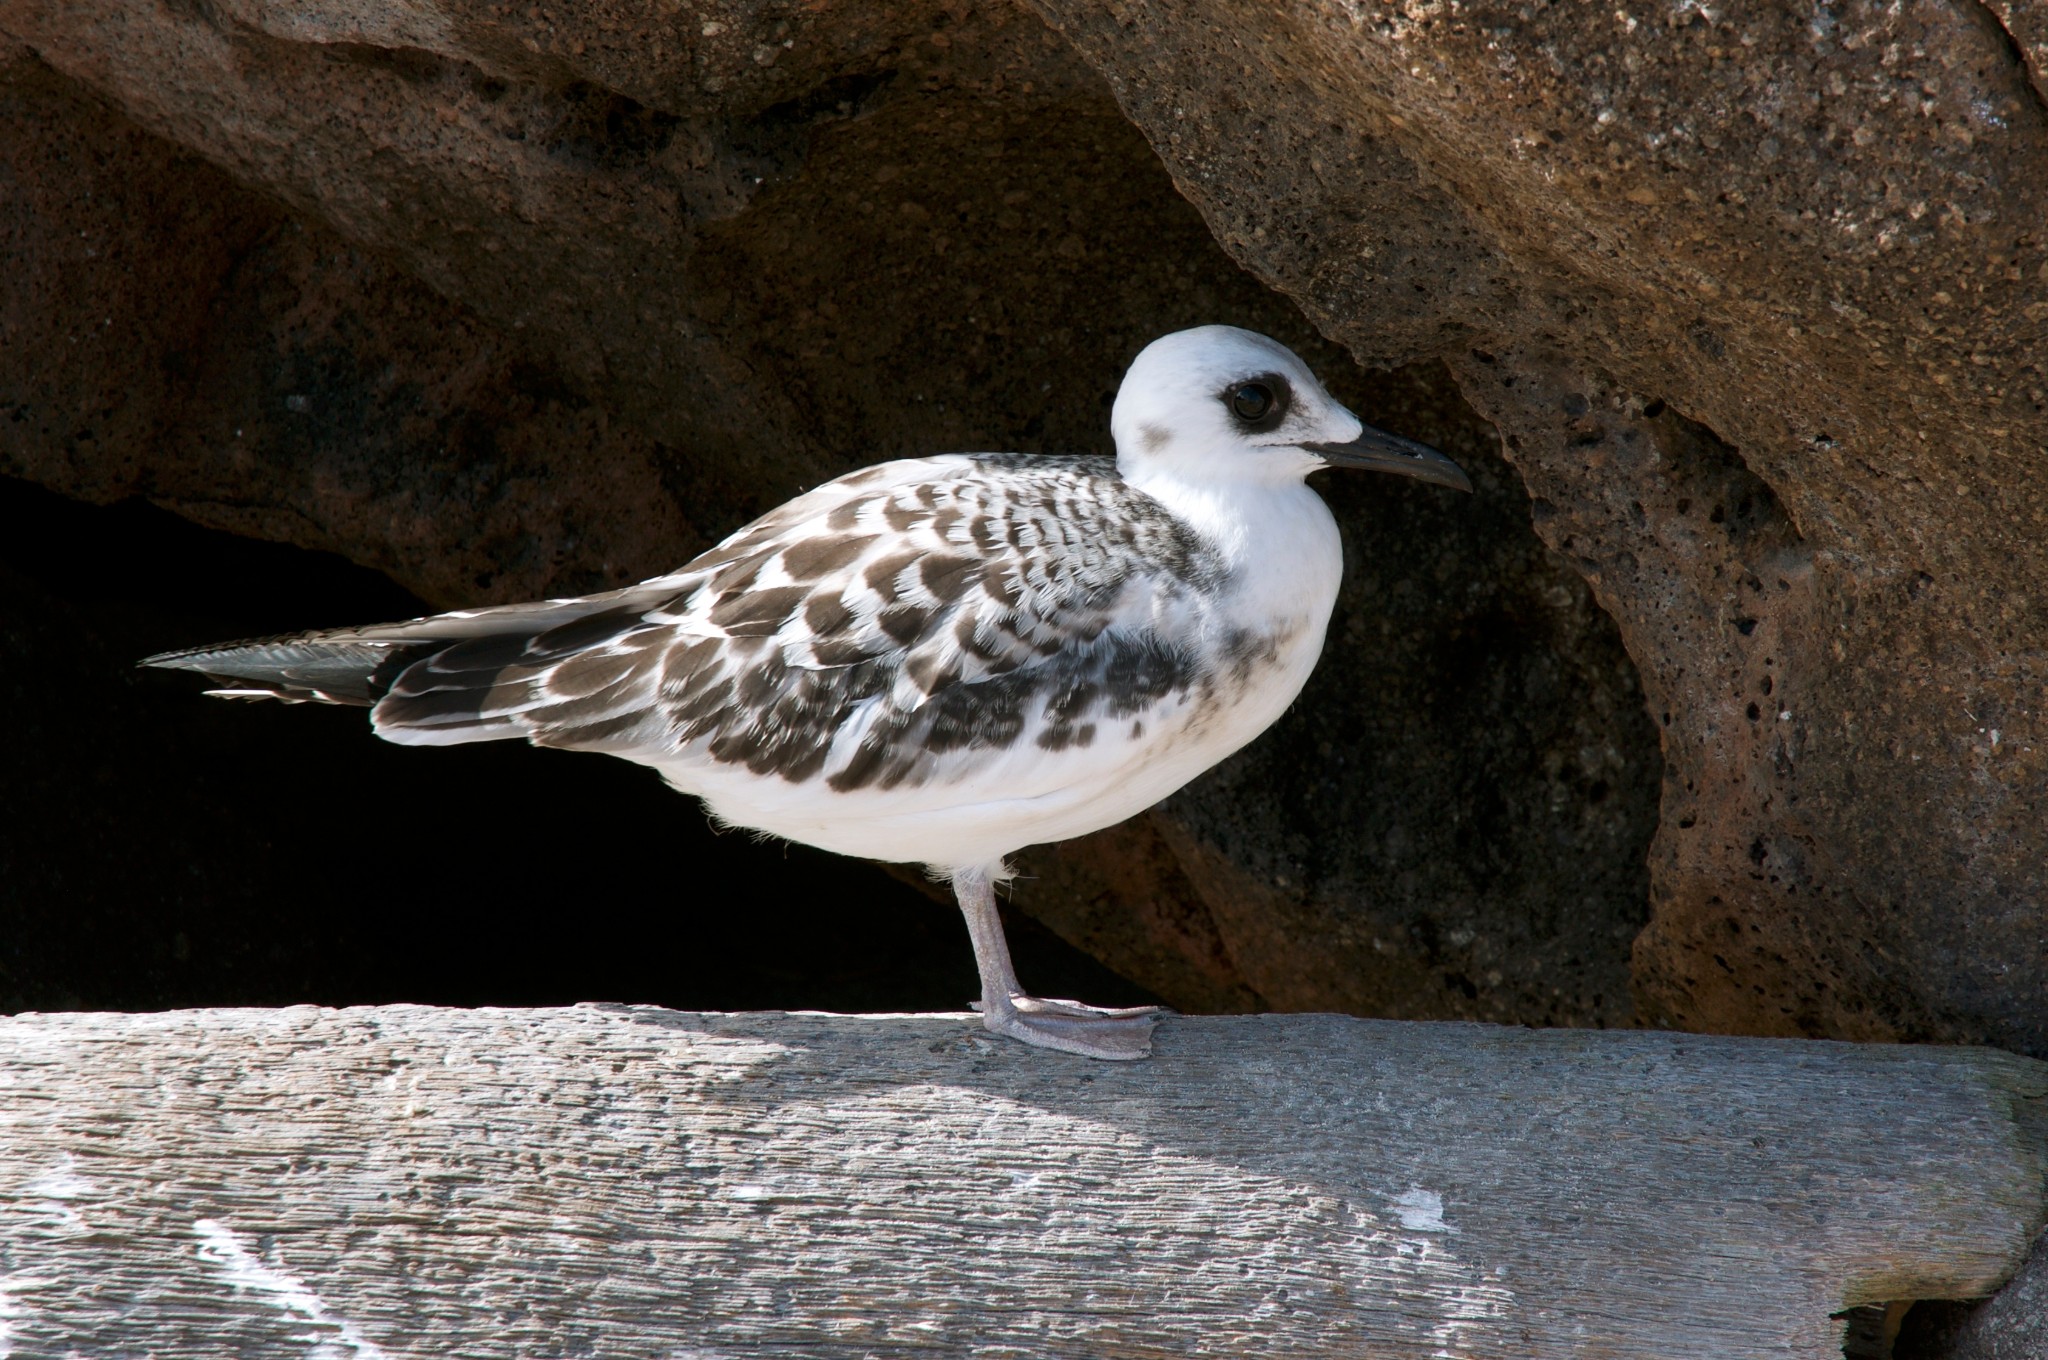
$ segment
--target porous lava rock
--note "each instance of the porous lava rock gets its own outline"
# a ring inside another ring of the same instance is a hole
[[[2048,1052],[2048,735],[2040,717],[2048,682],[2048,485],[2041,476],[2048,439],[2048,116],[2042,62],[2048,7],[1925,1],[1812,8],[1531,6],[1508,3],[1238,6],[1199,0],[1138,0],[1107,6],[1041,0],[1040,8],[1100,72],[1226,247],[1369,364],[1442,357],[1475,409],[1495,423],[1532,496],[1536,531],[1577,567],[1621,629],[1661,735],[1665,774],[1652,866],[1651,922],[1633,949],[1644,1019],[1720,1030],[1864,1037],[1945,1037]]]
[[[15,295],[13,325],[42,328],[7,381],[17,418],[6,469],[97,500],[141,493],[205,523],[346,552],[439,605],[564,592],[663,570],[807,483],[877,457],[950,448],[1106,449],[1106,411],[1124,362],[1156,333],[1220,318],[1272,332],[1299,348],[1367,415],[1455,451],[1480,482],[1475,502],[1384,482],[1332,484],[1352,562],[1329,655],[1307,700],[1282,730],[1165,809],[1095,839],[1024,856],[1017,901],[1139,982],[1188,1009],[1311,1008],[1587,1024],[1628,1020],[1627,946],[1642,922],[1655,760],[1633,670],[1584,584],[1530,532],[1525,494],[1440,364],[1373,381],[1222,253],[1094,74],[1033,15],[1020,10],[727,9],[694,13],[682,30],[647,12],[584,13],[556,32],[543,19],[364,11],[83,10],[9,8],[6,30],[30,44],[10,70],[18,201],[16,258],[74,261],[48,295]],[[118,407],[134,424],[102,442],[85,422]],[[82,318],[115,318],[103,343]]]
[[[1384,483],[1332,482],[1348,567],[1328,655],[1302,702],[1266,740],[1126,828],[1023,858],[1018,902],[1171,1001],[1207,1009],[1331,1007],[1379,1014],[1980,1040],[2048,1052],[2048,934],[2042,926],[2044,379],[2036,358],[2048,313],[2040,4],[1837,6],[1811,15],[1468,4],[1236,6],[1189,0],[1090,5],[598,4],[557,11],[476,3],[138,6],[0,0],[10,65],[8,250],[69,271],[7,282],[4,469],[95,500],[142,493],[205,522],[345,551],[440,605],[587,588],[662,569],[799,487],[874,458],[946,448],[1099,449],[1120,367],[1153,334],[1212,319],[1265,329],[1300,349],[1367,418],[1439,444],[1474,470],[1473,500]]]

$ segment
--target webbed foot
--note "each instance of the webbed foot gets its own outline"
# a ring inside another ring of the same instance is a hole
[[[983,1024],[989,1031],[1036,1046],[1109,1061],[1130,1061],[1150,1056],[1153,1030],[1161,1017],[1173,1013],[1165,1007],[1153,1006],[1117,1009],[1092,1007],[1077,1002],[1015,995],[993,1009],[977,1004],[976,1009],[983,1011]]]

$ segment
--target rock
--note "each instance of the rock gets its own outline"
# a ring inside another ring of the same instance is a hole
[[[124,8],[0,0],[0,30],[24,46],[8,83],[15,196],[0,206],[21,258],[72,260],[57,291],[15,281],[0,313],[48,358],[99,328],[121,337],[91,363],[0,360],[17,430],[0,468],[100,500],[139,491],[207,523],[348,552],[440,605],[582,589],[665,568],[799,487],[876,457],[954,447],[1097,450],[1120,367],[1153,334],[1220,317],[1272,332],[1301,350],[1367,418],[1440,443],[1475,469],[1473,502],[1385,484],[1332,483],[1350,565],[1328,656],[1304,701],[1267,739],[1130,827],[1026,857],[1017,900],[1167,999],[1204,1009],[1332,1007],[1381,1014],[1977,1040],[2048,1052],[2040,837],[2044,491],[2025,471],[2048,431],[2037,343],[2047,311],[2039,6],[1744,15],[1402,10],[1356,21],[1327,3],[1250,11],[1193,0],[1015,8],[604,4],[561,15],[472,5]],[[74,259],[78,230],[108,242],[98,263]],[[61,190],[86,164],[94,198]]]
[[[1631,669],[1591,597],[1531,535],[1519,492],[1440,366],[1373,382],[1219,252],[1096,78],[1032,16],[1007,10],[905,17],[859,41],[795,39],[771,67],[714,68],[680,94],[647,75],[465,38],[407,55],[339,10],[291,19],[155,14],[139,29],[17,7],[6,22],[41,54],[14,67],[19,179],[57,155],[111,166],[104,191],[40,205],[49,233],[115,234],[154,269],[172,268],[185,204],[202,201],[246,224],[237,254],[149,289],[173,316],[210,318],[171,341],[137,324],[116,352],[171,373],[151,435],[124,443],[125,464],[65,456],[67,427],[39,415],[40,438],[10,448],[11,469],[96,500],[141,491],[202,522],[349,552],[439,605],[563,592],[663,569],[810,479],[886,455],[953,447],[1103,449],[1106,409],[1124,361],[1155,333],[1223,316],[1298,346],[1366,414],[1488,463],[1478,509],[1383,484],[1333,485],[1354,557],[1342,625],[1309,708],[1228,774],[1146,821],[1027,858],[1017,900],[1152,990],[1190,1009],[1306,1008],[1618,1023],[1627,1019],[1626,944],[1640,925],[1654,770]],[[234,176],[143,135],[42,62],[58,64]],[[681,206],[655,222],[602,207],[640,201]],[[446,224],[503,217],[488,242]],[[73,380],[49,382],[16,380],[22,404]],[[622,292],[617,271],[632,258],[643,283]]]
[[[1905,1315],[1891,1354],[1894,1360],[2048,1360],[2048,1235],[2035,1242],[2034,1249],[2013,1280],[1990,1299],[1976,1302],[1928,1301],[1918,1303]]]
[[[1100,449],[1116,374],[1152,334],[1215,318],[1266,329],[1300,349],[1369,420],[1439,443],[1474,470],[1475,498],[1332,479],[1349,565],[1327,657],[1304,700],[1265,740],[1139,820],[1022,858],[1017,903],[1161,997],[1193,1010],[1342,1009],[1372,1014],[1987,1042],[2048,1056],[2044,855],[2048,388],[2039,357],[2048,317],[2048,10],[2034,0],[1791,11],[1283,7],[1135,0],[1120,6],[607,5],[514,14],[475,4],[136,7],[0,0],[1,471],[99,502],[144,495],[205,525],[346,553],[439,607],[593,588],[667,568],[803,485],[876,458],[943,448]],[[435,944],[395,969],[387,946],[419,913],[332,896],[281,915],[282,888],[387,832],[376,819],[279,821],[279,750],[388,790],[393,752],[312,712],[230,710],[114,675],[132,653],[210,635],[211,619],[93,614],[17,561],[0,582],[8,680],[33,776],[6,784],[8,938],[0,994],[6,1006],[497,995],[455,975],[465,929],[519,983],[719,1004],[736,970],[700,961],[707,941],[750,960],[754,1004],[875,1005],[883,995],[954,996],[958,940],[947,918],[823,867],[713,839],[674,800],[604,802],[572,772],[531,774],[589,816],[580,846],[623,821],[689,853],[693,888],[847,902],[866,930],[814,911],[788,967],[775,930],[729,936],[652,913],[611,934],[504,879],[477,900],[519,904],[519,932],[437,905]],[[1899,1355],[2033,1355],[2036,1268],[1975,1312],[1914,1307]],[[482,775],[446,775],[444,805],[499,798],[539,755],[494,750]],[[1026,944],[1026,980],[1114,1001],[1101,977]],[[539,878],[576,885],[582,861],[546,860]]]
[[[1039,7],[1105,77],[1222,243],[1368,364],[1443,356],[1531,489],[1538,533],[1577,566],[1621,629],[1663,738],[1666,775],[1652,864],[1651,923],[1633,951],[1644,1018],[1716,1030],[1972,1040],[2048,1052],[2041,791],[2048,786],[2048,735],[2041,722],[2048,616],[2048,491],[2038,473],[2048,429],[2040,340],[2048,314],[2048,103],[2043,100],[2041,6],[1926,3],[1818,11],[1529,9],[1501,3],[1362,12],[1323,2],[1252,11],[1202,0],[1141,0],[1113,9],[1042,0]]]
[[[330,232],[298,222],[270,201],[112,113],[31,56],[0,68],[0,149],[9,268],[0,306],[9,359],[0,371],[0,408],[10,423],[0,469],[97,502],[144,494],[203,524],[349,554],[426,598],[449,602],[608,586],[664,568],[679,544],[705,545],[661,486],[657,441],[607,415],[456,304]]]

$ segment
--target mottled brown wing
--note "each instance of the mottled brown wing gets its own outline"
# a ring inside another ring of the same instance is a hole
[[[395,740],[434,743],[523,733],[539,744],[614,751],[646,759],[698,758],[798,780],[821,775],[841,789],[914,780],[948,752],[1033,739],[1051,748],[1088,739],[1099,717],[1127,716],[1189,680],[1189,660],[1153,626],[1212,568],[1191,535],[1158,505],[1123,484],[1107,459],[956,456],[882,465],[838,480],[756,522],[669,579],[670,597],[648,609],[604,611],[529,637],[465,640],[403,671],[374,713],[380,731]]]

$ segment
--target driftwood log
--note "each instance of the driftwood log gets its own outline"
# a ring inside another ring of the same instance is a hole
[[[989,1040],[961,1016],[699,1015],[625,1006],[513,1011],[391,1007],[23,1016],[0,1022],[0,1355],[616,1357],[1459,1357],[1840,1356],[1840,1311],[1865,1302],[1988,1294],[2016,1268],[2043,1219],[2048,1155],[2048,1065],[1989,1051],[1371,1022],[1316,1016],[1169,1020],[1148,1063],[1100,1064]]]

